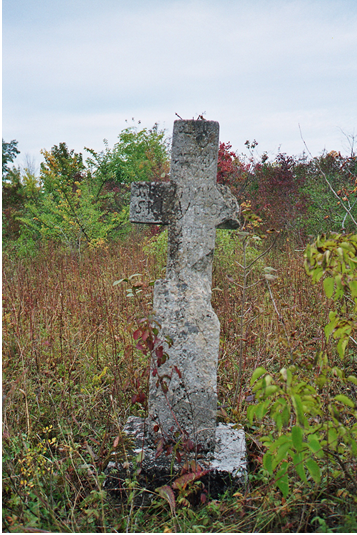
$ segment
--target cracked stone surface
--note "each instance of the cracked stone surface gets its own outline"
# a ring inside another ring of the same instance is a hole
[[[215,244],[216,228],[238,228],[239,205],[227,187],[216,184],[219,137],[219,124],[213,121],[181,121],[174,122],[170,179],[170,183],[140,182],[132,184],[130,212],[130,220],[135,223],[159,224],[168,225],[168,253],[166,278],[155,282],[153,307],[155,320],[160,324],[159,336],[169,357],[165,363],[158,368],[154,351],[152,357],[147,418],[129,417],[122,436],[126,436],[132,446],[123,448],[125,461],[116,453],[114,462],[109,462],[107,469],[109,475],[104,486],[126,497],[125,482],[128,475],[135,473],[139,484],[147,490],[147,495],[161,485],[169,484],[183,472],[172,451],[167,457],[164,451],[157,457],[157,446],[160,438],[180,449],[184,461],[196,461],[204,472],[200,480],[212,497],[217,497],[230,488],[236,488],[245,484],[247,472],[244,429],[236,429],[230,424],[216,423],[217,405],[217,371],[219,347],[220,323],[211,305],[212,265]],[[193,448],[189,454],[178,440],[186,437],[192,441]],[[167,388],[163,389],[158,380],[158,374],[165,380]],[[140,495],[144,501],[145,492]]]
[[[173,437],[177,431],[186,433],[196,443],[200,444],[205,451],[214,451],[216,438],[217,376],[220,324],[211,304],[212,264],[215,244],[216,228],[237,228],[239,209],[237,201],[227,187],[216,185],[219,136],[219,124],[214,121],[179,120],[174,123],[171,163],[170,183],[136,183],[132,188],[130,217],[132,222],[169,224],[168,237],[168,256],[166,278],[155,282],[153,307],[155,318],[161,327],[159,336],[163,340],[168,337],[173,345],[164,344],[164,348],[170,358],[159,370],[160,375],[170,377],[166,382],[169,390],[164,393],[156,378],[151,375],[149,394],[149,418],[148,433],[153,436],[153,428],[157,423],[165,437]],[[152,370],[157,366],[153,360]]]

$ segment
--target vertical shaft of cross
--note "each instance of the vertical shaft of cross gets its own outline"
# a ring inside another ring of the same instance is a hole
[[[167,278],[178,278],[184,281],[189,271],[191,277],[196,274],[195,282],[205,283],[211,286],[213,252],[215,243],[216,225],[214,218],[218,209],[216,183],[219,134],[219,123],[211,121],[176,121],[174,125],[171,160],[171,183],[176,186],[175,211],[178,215],[169,227]]]

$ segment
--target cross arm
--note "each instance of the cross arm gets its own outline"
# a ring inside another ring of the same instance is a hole
[[[238,218],[240,210],[238,202],[235,196],[231,192],[229,188],[225,185],[217,184],[216,186],[220,196],[221,196],[222,200],[220,204],[221,208],[219,214],[218,223],[215,228],[226,229],[236,229],[240,227],[240,223]]]
[[[168,182],[134,182],[131,186],[130,219],[131,223],[156,224],[168,225],[172,221],[173,203],[175,191],[175,186]]]

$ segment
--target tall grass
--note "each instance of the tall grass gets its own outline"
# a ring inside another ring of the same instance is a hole
[[[132,334],[141,318],[148,316],[152,309],[152,280],[158,276],[155,256],[143,251],[143,236],[138,233],[130,236],[127,242],[111,244],[100,249],[89,250],[79,258],[51,245],[41,248],[35,258],[24,260],[5,256],[3,260],[3,355],[4,529],[11,531],[45,530],[67,532],[106,531],[162,531],[177,528],[166,503],[159,496],[149,507],[136,510],[129,504],[113,503],[103,490],[104,470],[113,446],[129,414],[144,415],[147,407],[130,401],[138,391],[147,391],[149,358],[135,349]],[[322,327],[327,322],[328,304],[320,287],[312,286],[304,272],[302,252],[283,239],[264,259],[264,264],[276,270],[277,279],[271,283],[271,293],[261,276],[263,264],[259,264],[249,283],[258,283],[249,289],[244,320],[244,356],[238,402],[232,405],[238,370],[240,339],[238,325],[241,321],[241,269],[235,261],[241,253],[241,242],[232,234],[231,244],[216,254],[213,283],[213,305],[221,323],[221,345],[218,374],[218,390],[220,418],[245,424],[245,409],[250,393],[249,380],[253,369],[262,365],[275,372],[293,359],[298,366],[312,368],[316,351],[326,346]],[[262,450],[258,435],[250,428],[248,435],[251,482],[246,494],[207,503],[197,511],[182,509],[178,514],[180,529],[186,531],[317,531],[322,521],[337,530],[339,525],[357,527],[350,518],[350,498],[328,500],[328,493],[338,489],[327,487],[306,493],[299,482],[288,500],[283,499],[278,491],[272,490],[260,471]],[[129,293],[130,283],[124,282],[113,287],[113,281],[126,278],[137,273],[134,279],[136,288]]]

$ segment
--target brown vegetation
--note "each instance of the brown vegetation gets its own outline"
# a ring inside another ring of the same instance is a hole
[[[301,532],[331,529],[348,531],[356,528],[355,513],[356,504],[349,478],[325,479],[318,486],[311,480],[307,486],[296,477],[293,490],[286,500],[261,471],[264,448],[259,436],[267,430],[247,422],[246,407],[254,401],[249,381],[256,366],[264,366],[273,374],[292,361],[315,377],[314,359],[318,350],[326,349],[323,327],[328,321],[329,304],[320,285],[312,285],[303,268],[303,253],[282,237],[264,260],[264,265],[275,269],[277,277],[268,287],[264,280],[249,290],[246,306],[242,379],[237,403],[232,406],[238,373],[240,339],[238,328],[241,317],[241,271],[234,259],[241,254],[239,242],[233,240],[230,255],[218,246],[214,269],[213,304],[221,323],[221,348],[218,374],[219,418],[246,425],[249,453],[250,481],[246,492],[206,503],[197,509],[182,507],[173,516],[166,501],[157,495],[148,508],[134,509],[130,500],[128,504],[114,504],[102,489],[104,468],[129,414],[145,415],[146,397],[133,404],[138,392],[147,392],[148,376],[148,358],[136,349],[132,336],[140,319],[151,313],[152,281],[159,277],[161,266],[153,256],[143,252],[143,235],[135,232],[123,243],[115,243],[84,253],[81,257],[67,253],[58,246],[46,245],[33,259],[17,260],[5,256],[3,262],[3,355],[4,529],[12,531],[37,531],[41,529],[67,532],[170,531],[178,528],[182,531],[244,532],[265,531]],[[261,275],[262,263],[255,270],[250,283],[257,282]],[[137,276],[114,287],[112,282],[133,275]],[[332,360],[335,353],[332,342],[327,348]],[[356,373],[356,360],[351,359],[352,372]],[[128,484],[135,493],[135,481]]]

